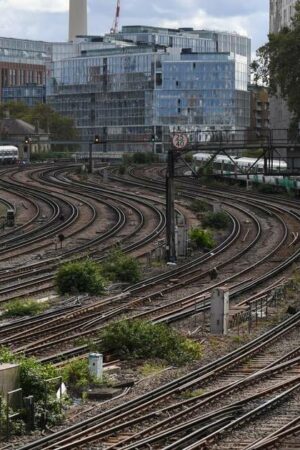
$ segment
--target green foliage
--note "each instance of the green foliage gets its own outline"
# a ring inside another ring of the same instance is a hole
[[[119,171],[118,169],[119,175],[124,175],[126,172],[126,167],[125,165],[121,165],[120,167],[119,165]]]
[[[125,165],[134,164],[150,164],[154,163],[159,162],[159,158],[156,154],[148,152],[135,152],[137,153],[124,154],[123,157],[123,162]]]
[[[157,362],[148,362],[144,364],[143,365],[140,369],[140,373],[145,377],[155,375],[161,372],[168,367],[164,364],[156,361]]]
[[[267,194],[272,194],[277,193],[275,187],[269,184],[259,184],[257,189],[260,193]]]
[[[41,425],[40,420],[46,412],[50,423],[53,424],[60,422],[62,418],[58,402],[55,396],[56,389],[53,390],[49,384],[46,385],[45,381],[59,376],[58,372],[55,367],[49,364],[42,364],[34,358],[27,358],[22,355],[15,355],[8,349],[4,347],[0,347],[0,363],[14,363],[19,364],[20,370],[20,387],[22,388],[24,396],[34,395],[37,424]],[[47,399],[47,411],[45,411],[44,405]]]
[[[71,156],[71,152],[67,151],[62,152],[54,152],[50,151],[52,152],[46,152],[32,153],[31,156],[31,161],[34,162],[38,162],[48,160],[55,160],[65,158],[70,158]]]
[[[67,385],[70,390],[77,392],[81,390],[88,387],[93,381],[89,373],[89,368],[87,358],[82,359],[75,359],[66,365],[62,370],[63,378]]]
[[[190,205],[190,209],[195,212],[198,213],[200,213],[210,211],[211,208],[209,204],[206,202],[202,200],[198,199],[194,199],[191,203]]]
[[[193,153],[189,153],[185,154],[184,158],[186,162],[190,164],[191,163],[193,162]]]
[[[189,236],[192,243],[196,248],[205,248],[210,249],[214,247],[215,243],[213,237],[212,232],[208,230],[204,230],[199,228],[192,228],[189,233]]]
[[[181,336],[174,330],[163,324],[153,324],[146,321],[138,320],[128,321],[128,320],[111,324],[102,332],[102,350],[105,352],[112,352],[121,358],[129,357],[136,359],[152,359],[159,358],[173,364],[183,364],[195,359],[199,359],[202,354],[202,347],[197,343],[189,340]]]
[[[86,260],[82,262],[70,262],[65,264],[60,267],[56,275],[56,283],[59,294],[67,294],[88,293],[92,295],[99,295],[103,293],[105,283],[101,273],[101,269],[98,264],[89,260]]]
[[[217,212],[215,213],[211,212],[206,214],[204,218],[202,219],[202,223],[204,227],[208,227],[216,229],[225,229],[229,226],[230,220],[229,216],[224,212]]]
[[[263,149],[259,149],[261,148],[257,149],[249,150],[243,152],[243,157],[253,158],[257,158],[256,159],[262,156],[263,152]]]
[[[191,390],[183,392],[182,397],[186,399],[196,398],[202,396],[205,392],[205,390],[203,389],[199,389],[195,390]]]
[[[256,83],[260,80],[269,86],[271,95],[279,95],[286,100],[289,108],[293,116],[291,126],[292,139],[298,138],[298,125],[300,118],[300,85],[299,81],[300,63],[300,3],[298,0],[295,6],[295,14],[290,28],[284,27],[277,33],[273,34],[269,34],[269,41],[263,46],[258,49],[257,54],[258,60],[252,63],[252,69]]]
[[[8,317],[6,318],[14,317],[33,316],[43,312],[49,307],[48,303],[38,303],[37,301],[22,299],[24,300],[18,300],[12,301],[4,305],[4,310],[3,317]]]
[[[131,283],[135,283],[139,281],[141,277],[141,274],[138,261],[136,259],[129,256],[123,253],[120,249],[116,248],[109,255],[106,261],[102,265],[102,273],[104,277],[112,281],[117,281]]]
[[[38,120],[39,127],[46,131],[49,129],[52,140],[70,140],[78,138],[78,132],[74,127],[73,120],[62,116],[54,110],[48,105],[40,103],[32,107],[27,106],[21,102],[15,102],[13,101],[0,105],[0,118],[5,118],[5,111],[9,110],[10,114],[10,117],[21,119],[35,126]]]

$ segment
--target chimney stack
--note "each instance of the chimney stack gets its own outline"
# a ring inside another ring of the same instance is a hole
[[[69,0],[69,41],[71,42],[75,40],[76,36],[83,35],[87,35],[87,0]]]

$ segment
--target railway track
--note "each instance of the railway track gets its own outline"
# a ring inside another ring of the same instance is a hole
[[[20,447],[24,450],[35,449],[63,449],[90,448],[91,443],[106,444],[99,448],[122,449],[149,448],[148,443],[158,442],[153,448],[178,448],[206,448],[195,446],[204,444],[203,439],[210,445],[237,425],[247,424],[249,420],[262,415],[291,398],[292,403],[300,388],[299,367],[299,334],[300,312],[273,329],[231,353],[163,386],[136,398],[128,399],[126,403],[119,404],[110,409],[63,430]],[[210,388],[186,400],[182,400],[182,393],[209,386],[211,382]],[[196,434],[199,430],[198,425],[208,419],[210,408],[212,409],[208,428],[202,430],[201,440]],[[221,420],[213,433],[210,432],[216,416]],[[166,442],[165,439],[172,436],[176,439],[175,443]],[[194,447],[187,447],[187,442],[192,439]],[[232,397],[234,392],[238,392],[238,399]],[[179,437],[186,441],[179,443]],[[245,393],[241,394],[241,389],[245,389]],[[227,403],[222,407],[225,398]],[[227,423],[223,421],[225,414]],[[191,436],[193,429],[195,433]]]
[[[51,350],[51,347],[67,345],[68,341],[92,335],[101,330],[108,321],[126,313],[130,317],[141,317],[156,321],[166,320],[171,316],[189,313],[194,313],[196,306],[198,311],[209,308],[209,293],[212,288],[227,283],[230,290],[231,298],[237,297],[251,288],[255,288],[258,281],[262,282],[273,277],[282,270],[290,265],[294,259],[298,257],[298,250],[280,264],[276,264],[270,271],[269,262],[262,275],[255,274],[253,278],[248,276],[257,266],[267,260],[282,246],[286,245],[288,231],[287,226],[278,214],[278,208],[268,208],[255,205],[256,211],[261,208],[264,213],[276,217],[277,222],[282,228],[281,240],[265,255],[245,269],[236,271],[231,269],[233,275],[223,277],[216,283],[212,283],[208,280],[210,269],[216,265],[215,259],[219,252],[223,261],[216,266],[221,270],[245,255],[258,241],[261,234],[261,225],[255,216],[236,204],[235,208],[244,215],[238,220],[231,215],[233,228],[226,244],[221,244],[218,249],[214,250],[213,255],[205,255],[190,263],[165,275],[160,275],[130,288],[125,299],[115,298],[101,301],[90,307],[77,309],[76,314],[67,314],[54,319],[48,324],[43,324],[33,328],[30,333],[21,330],[10,335],[6,332],[5,338],[0,338],[1,344],[10,345],[18,352],[40,355],[46,359],[42,352]],[[228,257],[225,250],[229,248],[232,253],[231,247],[241,233],[241,222],[250,219],[256,228],[256,233],[247,236],[250,242],[244,242],[242,248],[238,248],[237,253]],[[137,309],[156,299],[163,300],[163,305],[156,306],[145,312],[140,313]],[[176,301],[168,299],[168,295],[181,289],[185,292],[185,295],[177,294]],[[186,287],[195,284],[191,294],[186,295]],[[203,264],[209,264],[210,259],[212,265],[204,271],[200,269]],[[203,283],[206,279],[207,287],[197,288],[197,283]],[[169,279],[177,280],[170,285],[163,287]],[[94,186],[88,186],[88,192],[98,189]],[[84,351],[84,347],[80,346],[79,352]],[[68,355],[71,349],[65,349]],[[62,183],[66,183],[65,176]],[[85,188],[80,185],[80,190]],[[53,355],[54,361],[57,355]]]

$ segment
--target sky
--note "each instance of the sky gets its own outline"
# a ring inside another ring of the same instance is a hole
[[[258,47],[267,41],[269,0],[121,0],[121,12],[120,25],[150,25],[166,27],[188,27],[234,31],[251,37],[253,55]],[[68,10],[69,0],[0,0],[0,35],[6,37],[12,37],[43,40],[44,41],[66,41],[68,34]],[[88,30],[90,34],[103,34],[109,32],[113,21],[116,5],[116,0],[88,0],[89,18]]]

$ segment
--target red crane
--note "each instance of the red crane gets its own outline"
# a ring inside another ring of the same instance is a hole
[[[111,34],[116,33],[118,32],[119,18],[120,16],[121,0],[119,0],[117,1],[116,12],[114,20],[112,27],[110,31]]]

